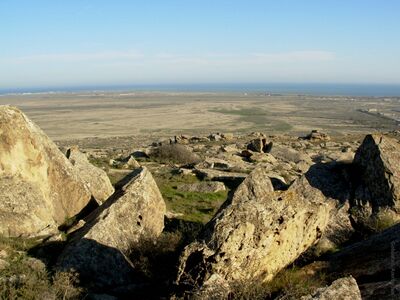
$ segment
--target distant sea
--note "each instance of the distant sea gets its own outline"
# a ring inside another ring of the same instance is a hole
[[[400,97],[400,85],[368,84],[326,84],[272,83],[249,83],[235,84],[171,84],[149,85],[133,85],[91,86],[61,87],[20,88],[10,89],[0,89],[0,95],[11,94],[48,93],[54,93],[93,92],[106,92],[149,91],[172,92],[232,92],[255,93],[292,94],[310,95],[343,96],[359,96],[382,97],[396,96]]]

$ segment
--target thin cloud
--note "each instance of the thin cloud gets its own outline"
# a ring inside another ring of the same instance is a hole
[[[96,61],[124,60],[133,60],[140,59],[144,57],[141,53],[131,51],[123,52],[115,51],[110,52],[105,52],[83,53],[71,53],[49,54],[44,54],[25,56],[17,57],[14,61],[20,63],[39,62],[73,62]]]

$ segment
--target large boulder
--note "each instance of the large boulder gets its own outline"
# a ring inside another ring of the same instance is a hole
[[[291,263],[301,254],[318,240],[327,225],[332,205],[320,191],[309,184],[305,176],[297,181],[285,192],[274,192],[267,170],[260,166],[255,169],[243,182],[238,188],[233,196],[225,202],[220,210],[212,220],[207,224],[203,233],[199,240],[187,246],[182,255],[180,261],[177,283],[182,284],[189,283],[196,286],[203,286],[207,281],[217,277],[227,282],[238,280],[249,280],[256,278],[263,280],[269,280],[284,267]]]
[[[109,198],[114,192],[114,188],[111,183],[105,171],[101,169],[96,167],[89,162],[87,157],[85,153],[80,152],[78,147],[75,146],[68,149],[66,155],[69,160],[77,171],[79,175],[88,187],[96,201],[100,204]]]
[[[10,106],[0,106],[0,234],[8,236],[18,236],[22,235],[31,236],[51,233],[67,219],[77,214],[87,205],[91,198],[91,193],[68,160],[52,141],[45,135],[41,129],[30,120],[18,109]]]
[[[330,286],[323,288],[318,289],[316,292],[311,295],[301,297],[301,300],[330,300],[334,299],[351,300],[361,300],[361,294],[358,286],[356,280],[352,276],[348,276],[335,280]]]
[[[166,206],[158,188],[150,172],[144,167],[133,172],[125,181],[121,188],[101,206],[94,211],[88,216],[86,224],[76,232],[71,241],[60,256],[58,265],[60,269],[65,270],[73,269],[78,271],[83,281],[89,282],[97,287],[119,286],[130,282],[135,273],[133,265],[127,257],[129,251],[143,239],[149,240],[154,239],[162,232],[164,225],[164,217],[166,210]]]
[[[361,180],[366,187],[369,193],[369,201],[374,211],[378,210],[383,207],[389,207],[400,211],[400,145],[398,141],[383,135],[376,134],[366,136],[363,142],[356,152],[354,160],[355,165],[359,168]]]

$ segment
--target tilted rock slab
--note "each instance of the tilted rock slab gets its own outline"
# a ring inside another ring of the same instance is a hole
[[[114,188],[111,183],[105,171],[93,165],[89,162],[87,157],[85,153],[80,152],[78,147],[75,146],[68,149],[66,155],[69,160],[77,171],[79,175],[88,187],[94,198],[100,204],[107,200],[114,192]]]
[[[340,299],[347,300],[345,299],[352,300],[362,300],[360,290],[355,279],[351,276],[345,277],[335,280],[330,286],[323,288],[318,289],[313,295],[310,295],[301,297],[301,300],[325,300]]]
[[[8,106],[0,106],[0,234],[8,236],[31,236],[45,234],[52,232],[67,219],[77,214],[87,205],[91,198],[90,192],[68,160],[52,141],[46,136],[40,128],[31,121],[19,109]]]
[[[133,172],[130,179],[108,200],[89,215],[85,226],[78,231],[59,258],[59,268],[65,270],[73,269],[77,271],[83,280],[99,287],[117,286],[128,283],[134,275],[134,269],[132,264],[126,256],[131,249],[142,239],[154,239],[163,231],[166,207],[160,192],[150,172],[145,167]]]
[[[257,167],[241,184],[231,199],[227,200],[213,219],[208,223],[200,240],[187,246],[181,256],[177,282],[182,285],[203,286],[211,278],[219,277],[227,281],[259,279],[268,280],[283,268],[292,262],[302,253],[317,241],[327,224],[332,205],[319,190],[310,186],[307,180],[304,176],[296,182],[285,192],[274,192],[267,170],[262,167]]]
[[[374,210],[383,207],[391,207],[400,211],[400,145],[398,141],[383,135],[374,134],[366,136],[363,142],[356,152],[354,162],[360,169],[361,173],[361,178],[365,184],[371,196],[371,204]]]

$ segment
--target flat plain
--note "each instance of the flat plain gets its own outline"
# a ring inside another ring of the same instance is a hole
[[[175,134],[205,134],[213,132],[230,132],[239,134],[259,131],[269,134],[279,134],[302,135],[313,129],[318,129],[333,135],[360,134],[378,131],[388,131],[397,129],[400,118],[400,98],[396,97],[391,98],[293,95],[273,95],[265,93],[228,93],[140,92],[83,92],[81,93],[61,93],[5,95],[0,96],[0,105],[9,104],[18,107],[42,128],[53,140],[63,140],[82,139],[90,137],[105,138],[122,136],[153,137],[171,136]]]

